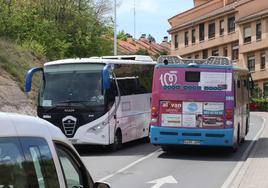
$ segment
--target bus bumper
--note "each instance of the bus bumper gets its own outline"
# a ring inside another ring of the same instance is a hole
[[[150,137],[150,142],[155,145],[192,145],[213,146],[226,146],[228,147],[233,145],[233,130],[232,128],[224,129],[201,129],[173,128],[169,128],[157,126],[151,126]]]

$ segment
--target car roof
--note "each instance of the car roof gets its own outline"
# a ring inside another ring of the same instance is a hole
[[[48,122],[39,118],[31,116],[15,114],[16,113],[8,113],[0,112],[0,137],[39,137],[43,138],[47,140],[54,140],[64,142],[69,144],[69,142],[60,129]]]

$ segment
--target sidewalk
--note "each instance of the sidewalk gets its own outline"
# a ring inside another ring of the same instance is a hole
[[[264,118],[264,127],[263,131],[252,150],[249,156],[242,166],[239,172],[233,181],[230,186],[232,188],[268,188],[268,113],[262,112],[258,113],[252,113],[255,115]]]

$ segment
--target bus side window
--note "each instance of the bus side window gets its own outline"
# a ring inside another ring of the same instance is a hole
[[[147,91],[147,89],[141,84],[139,79],[137,79],[136,84],[137,84],[136,88],[137,86],[136,93],[137,94],[142,94],[149,93],[149,91]]]
[[[136,94],[136,79],[130,78],[120,78],[122,79],[118,79],[119,89],[120,87],[120,92],[121,96],[131,95]]]

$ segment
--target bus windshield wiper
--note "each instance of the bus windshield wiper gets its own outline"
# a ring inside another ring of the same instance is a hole
[[[86,105],[83,103],[89,102],[91,101],[85,100],[66,100],[64,101],[59,101],[56,105],[57,107],[62,106],[64,106],[64,104],[71,104],[72,103],[77,104],[81,104]]]

